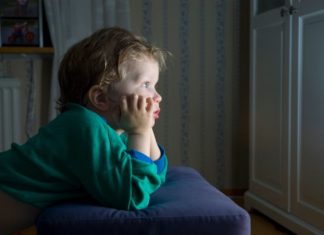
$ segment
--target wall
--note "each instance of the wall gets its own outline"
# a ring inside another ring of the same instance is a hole
[[[227,91],[228,97],[226,105],[230,107],[227,118],[227,132],[229,136],[228,140],[227,165],[227,184],[229,189],[240,189],[239,193],[248,188],[249,170],[249,35],[250,31],[249,18],[249,10],[250,6],[249,1],[237,1],[233,0],[230,7],[234,13],[228,16],[226,29],[228,30],[227,34],[227,51],[226,55],[229,57],[227,61]]]
[[[35,55],[31,54],[1,54],[0,59],[0,63],[6,66],[6,71],[7,77],[15,78],[19,80],[21,84],[21,118],[20,116],[22,131],[21,129],[21,134],[22,138],[21,143],[25,142],[27,139],[27,110],[29,99],[30,80],[30,76],[33,76],[35,93],[34,98],[35,102],[34,109],[34,118],[32,118],[33,122],[29,131],[31,135],[35,134],[38,130],[39,127],[47,122],[48,110],[47,111],[49,96],[49,85],[51,68],[51,64],[52,64],[50,55],[44,56]]]
[[[226,118],[226,132],[227,136],[226,143],[226,153],[225,188],[231,192],[240,194],[248,188],[249,170],[249,26],[249,1],[229,0],[227,7],[228,14],[225,22],[226,34],[226,82],[225,89],[226,97],[225,106],[227,107]]]

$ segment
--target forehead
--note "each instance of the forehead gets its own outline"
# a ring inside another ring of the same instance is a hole
[[[124,77],[128,75],[148,75],[153,76],[159,73],[159,65],[157,61],[153,58],[145,56],[141,56],[143,57],[129,59],[125,61],[120,65],[122,74],[123,76],[121,77]]]

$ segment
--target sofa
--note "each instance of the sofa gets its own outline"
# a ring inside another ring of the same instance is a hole
[[[172,235],[172,234],[179,235],[183,234],[188,235],[212,234],[229,235],[246,235],[250,234],[250,218],[249,214],[216,188],[210,184],[195,170],[190,167],[171,167],[168,171],[166,181],[161,188],[151,195],[151,199],[148,208],[136,211],[127,211],[110,208],[100,205],[91,200],[60,203],[47,208],[42,212],[37,221],[36,226],[38,235],[92,235],[115,234],[121,235],[125,234],[129,235],[133,234]]]

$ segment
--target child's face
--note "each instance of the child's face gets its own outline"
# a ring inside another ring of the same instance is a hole
[[[152,98],[154,102],[153,113],[154,111],[154,117],[156,120],[159,116],[160,109],[159,104],[161,102],[162,98],[156,90],[156,86],[159,79],[159,65],[155,60],[145,57],[138,60],[127,60],[120,66],[124,66],[125,75],[123,79],[113,85],[110,93],[109,98],[114,101],[119,101],[122,96],[126,96],[130,95],[135,94],[142,96],[145,98]]]

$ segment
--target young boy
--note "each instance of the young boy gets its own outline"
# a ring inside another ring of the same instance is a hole
[[[151,193],[157,190],[165,180],[167,168],[167,159],[163,148],[157,144],[152,127],[159,116],[161,97],[155,88],[159,78],[159,70],[164,67],[166,53],[127,31],[120,28],[115,27],[100,30],[70,48],[61,62],[58,75],[61,94],[58,102],[60,113],[57,118],[39,130],[38,134],[22,145],[13,144],[11,149],[0,154],[0,234],[8,234],[32,225],[41,209],[61,201],[92,197],[100,203],[106,206],[127,210],[147,208]]]

